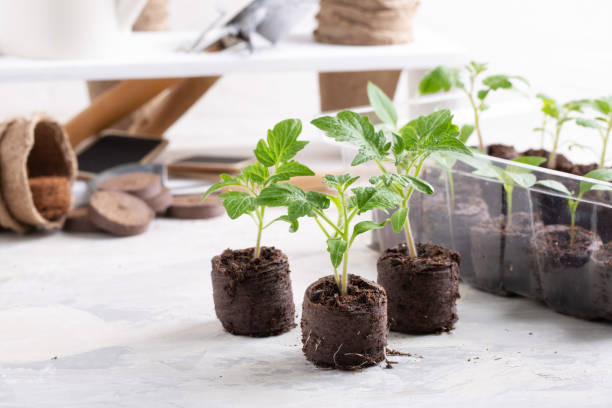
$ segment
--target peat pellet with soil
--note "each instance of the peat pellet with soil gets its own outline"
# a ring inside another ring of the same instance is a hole
[[[30,188],[34,204],[39,213],[46,219],[50,221],[54,221],[59,219],[65,215],[69,211],[72,201],[71,188],[69,178],[58,176],[41,176],[27,179]]]
[[[378,259],[377,265],[378,277],[377,282],[387,290],[389,323],[391,330],[411,334],[422,334],[449,331],[454,328],[454,324],[458,319],[456,307],[456,301],[459,297],[459,265],[462,259],[457,252],[430,243],[424,244],[418,242],[417,247],[418,258],[414,258],[410,256],[406,243],[389,249]]]
[[[532,258],[532,270],[537,271],[537,276],[541,290],[541,299],[550,307],[558,312],[582,318],[596,318],[593,297],[594,293],[592,280],[589,275],[589,262],[593,253],[599,250],[602,245],[600,238],[594,233],[581,227],[575,227],[575,236],[574,241],[570,246],[570,226],[564,225],[549,225],[538,230],[531,241],[531,251],[536,256]]]
[[[98,191],[91,196],[89,208],[89,216],[92,223],[98,228],[111,234],[119,236],[128,236],[137,235],[145,232],[150,222],[153,218],[154,214],[150,207],[142,200],[132,195],[117,191]]]
[[[82,206],[73,209],[69,211],[66,217],[64,224],[63,229],[68,232],[79,233],[84,233],[97,232],[101,231],[91,222],[89,215],[89,206]]]
[[[530,264],[528,255],[530,247],[530,241],[535,228],[539,229],[543,225],[538,221],[533,221],[530,213],[513,213],[513,216],[509,225],[505,216],[497,217],[472,227],[470,233],[472,262],[474,273],[472,285],[484,291],[500,295],[519,294],[525,296],[535,297],[538,287],[533,275],[530,270]]]
[[[612,241],[604,245],[597,251],[593,253],[590,263],[591,273],[590,275],[593,281],[593,287],[594,291],[593,298],[597,316],[607,320],[612,320]]]
[[[278,335],[288,331],[295,327],[295,312],[288,259],[281,251],[272,247],[262,247],[260,256],[254,259],[254,248],[235,250],[228,249],[212,259],[212,269],[211,273],[214,301],[216,314],[225,329],[232,334],[259,337]]]
[[[157,174],[142,172],[137,172],[133,173],[129,173],[105,179],[101,181],[96,185],[99,190],[119,191],[131,194],[145,200],[151,199],[162,192],[162,188],[161,177]]]
[[[173,218],[186,219],[205,219],[220,216],[224,213],[223,200],[216,195],[211,195],[202,201],[202,195],[196,194],[189,194],[187,195],[177,195],[173,197],[172,203],[168,210],[168,216]]]
[[[387,340],[387,297],[383,288],[379,285],[355,275],[349,275],[348,294],[341,297],[334,276],[327,276],[316,281],[306,289],[304,297],[301,322],[303,351],[307,359],[318,366],[348,370],[358,369],[374,365],[384,360]]]

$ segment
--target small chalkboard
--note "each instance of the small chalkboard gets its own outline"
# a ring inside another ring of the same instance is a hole
[[[113,167],[129,163],[140,163],[145,164],[149,163],[160,154],[163,149],[167,146],[167,141],[164,139],[114,132],[106,132],[98,136],[85,145],[79,147],[76,151],[80,178],[89,178]]]

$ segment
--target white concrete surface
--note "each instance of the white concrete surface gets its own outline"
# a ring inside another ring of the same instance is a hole
[[[482,407],[520,407],[609,406],[612,396],[612,326],[565,317],[529,300],[500,298],[462,286],[457,329],[450,334],[423,336],[390,334],[389,347],[423,357],[389,357],[399,363],[392,369],[377,367],[351,373],[321,370],[308,363],[301,353],[300,328],[278,337],[256,339],[233,336],[224,331],[215,317],[211,293],[210,258],[227,247],[252,246],[254,231],[248,217],[233,223],[224,217],[208,221],[155,220],[147,234],[126,239],[95,235],[41,234],[19,238],[7,233],[0,236],[0,408],[33,407],[295,407],[328,406],[357,407]],[[263,242],[281,247],[290,259],[296,306],[299,311],[305,286],[331,270],[320,233],[312,223],[304,222],[299,235],[288,235],[283,224],[268,230]],[[377,254],[366,247],[366,236],[355,245],[350,262],[351,271],[374,280]]]
[[[210,258],[229,246],[236,248],[252,245],[252,231],[249,219],[233,222],[221,218],[207,222],[157,220],[146,235],[124,239],[93,235],[40,234],[21,238],[5,232],[0,235],[0,408],[35,407],[153,407],[309,406],[512,407],[609,407],[612,400],[612,326],[561,316],[529,300],[497,298],[462,286],[457,331],[446,335],[417,337],[391,334],[389,341],[391,348],[422,355],[423,359],[395,357],[399,364],[390,370],[375,367],[354,374],[318,370],[304,360],[300,350],[299,328],[279,337],[260,339],[237,338],[224,332],[214,316],[209,277]],[[612,6],[608,1],[555,1],[425,0],[418,16],[421,22],[469,46],[476,59],[492,61],[495,69],[528,77],[536,89],[567,98],[612,94],[608,72],[612,61],[607,47],[612,28],[607,22]],[[249,146],[278,120],[288,117],[313,118],[319,111],[315,72],[297,72],[289,74],[234,75],[224,78],[169,134],[172,149],[193,149],[236,144]],[[87,104],[83,82],[0,84],[0,119],[43,110],[64,121]],[[322,241],[311,224],[304,222],[305,234],[288,235],[282,225],[269,230],[264,242],[279,244],[292,262],[295,298],[298,308],[306,285],[330,270]],[[487,119],[483,125],[492,140],[527,144],[537,142],[530,130],[537,119],[536,111],[503,120]],[[174,27],[197,28],[206,3],[196,0],[173,0]],[[367,237],[357,244],[350,262],[354,272],[373,279],[376,254],[366,248]],[[568,135],[589,143],[595,136],[568,127]]]

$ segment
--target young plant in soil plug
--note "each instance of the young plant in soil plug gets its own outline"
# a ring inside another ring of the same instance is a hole
[[[573,246],[575,241],[577,228],[575,224],[576,212],[583,196],[590,191],[612,191],[612,189],[607,186],[601,184],[582,181],[579,186],[579,191],[576,197],[568,190],[566,186],[559,182],[554,180],[542,180],[537,182],[539,184],[562,193],[570,197],[568,200],[568,205],[570,213],[569,247]],[[612,182],[612,169],[596,169],[586,174],[584,177],[609,183]]]
[[[527,80],[519,76],[513,76],[501,74],[488,75],[482,79],[482,75],[488,70],[486,63],[480,63],[472,61],[465,66],[465,72],[461,72],[459,69],[443,66],[439,66],[424,76],[419,85],[419,90],[421,94],[430,94],[437,93],[441,91],[447,92],[453,89],[459,89],[466,95],[472,108],[474,117],[474,125],[478,139],[478,149],[485,152],[485,145],[480,124],[480,117],[482,113],[490,107],[485,102],[491,92],[502,90],[518,90],[517,83],[521,82],[525,85],[529,86]],[[461,79],[462,75],[467,77],[467,84]]]
[[[574,114],[582,112],[582,103],[579,101],[571,101],[564,104],[560,104],[550,97],[543,94],[537,94],[537,96],[542,102],[542,106],[541,110],[544,115],[545,119],[543,123],[544,127],[533,129],[540,132],[544,135],[548,135],[552,137],[553,141],[553,145],[548,157],[547,167],[556,170],[563,170],[557,168],[557,158],[561,133],[564,125],[568,122],[578,119]],[[554,130],[547,129],[546,125],[547,119],[554,124]]]
[[[295,327],[295,309],[292,292],[288,259],[283,252],[273,247],[261,247],[262,231],[278,221],[290,221],[285,217],[279,217],[269,221],[265,217],[266,206],[259,199],[265,189],[276,182],[289,180],[293,177],[315,175],[308,167],[293,160],[294,156],[305,147],[308,142],[298,140],[302,127],[300,120],[289,119],[281,122],[268,131],[267,138],[258,142],[254,153],[257,161],[243,169],[241,174],[232,176],[227,174],[221,174],[221,181],[208,188],[202,199],[220,189],[233,188],[239,190],[223,192],[220,196],[229,217],[233,220],[245,215],[254,221],[256,228],[256,238],[254,247],[238,250],[227,250],[212,259],[212,272],[213,294],[217,316],[226,330],[233,334],[260,337],[280,334]]]
[[[427,194],[433,194],[433,187],[419,177],[426,159],[434,152],[455,152],[471,155],[471,151],[458,139],[458,127],[452,123],[452,116],[448,110],[441,110],[430,115],[419,117],[391,134],[392,142],[387,142],[383,131],[376,132],[367,118],[350,111],[341,112],[335,117],[324,117],[316,119],[312,123],[326,132],[328,137],[356,144],[360,149],[351,165],[356,165],[372,160],[379,166],[381,174],[370,179],[371,184],[383,185],[400,196],[400,201],[390,220],[395,233],[405,231],[407,243],[386,250],[377,262],[378,282],[386,289],[389,300],[389,319],[392,330],[413,333],[427,333],[452,329],[454,323],[457,319],[455,304],[458,293],[458,277],[460,257],[456,252],[431,244],[416,244],[412,232],[409,213],[411,198],[415,190]],[[388,111],[387,117],[396,117],[395,110],[389,100],[379,97],[380,104],[373,105],[378,116],[383,118],[382,111]],[[387,170],[386,163],[393,163],[394,171]]]
[[[581,126],[596,129],[601,137],[602,145],[598,164],[599,168],[604,168],[607,160],[607,150],[608,144],[612,130],[612,96],[585,101],[587,102],[584,103],[593,108],[599,115],[594,119],[580,118],[576,119],[576,123]]]
[[[522,188],[519,192],[524,201],[528,201],[528,190],[535,184],[537,180],[531,169],[517,165],[508,165],[503,169],[486,160],[481,160],[467,157],[460,159],[477,169],[472,173],[478,176],[497,180],[502,183],[505,195],[505,213],[497,217],[485,219],[470,228],[471,254],[474,273],[473,285],[488,292],[503,295],[515,293],[527,296],[531,294],[534,286],[529,272],[529,261],[526,255],[529,249],[529,241],[533,234],[533,226],[541,226],[540,222],[532,219],[532,213],[520,211],[514,214],[513,207],[516,185]],[[524,156],[513,160],[512,162],[534,166],[538,166],[547,160],[541,157]]]
[[[307,359],[320,366],[342,369],[357,369],[377,364],[385,359],[387,324],[387,297],[382,287],[359,276],[348,273],[349,254],[357,236],[374,229],[382,228],[388,220],[378,223],[371,221],[356,222],[356,217],[376,208],[385,210],[395,207],[402,199],[397,193],[388,189],[381,183],[375,186],[349,188],[358,178],[347,174],[339,176],[325,175],[324,182],[336,193],[326,194],[304,191],[290,184],[275,184],[265,189],[259,199],[261,203],[268,206],[287,207],[287,217],[297,227],[299,217],[309,216],[313,218],[324,235],[331,260],[333,274],[319,279],[307,288],[304,297],[301,323],[303,351]],[[332,220],[324,212],[333,203],[338,215]]]
[[[554,180],[541,180],[537,183],[567,196],[570,213],[570,225],[555,224],[546,226],[537,231],[531,242],[531,250],[536,256],[536,264],[533,269],[538,271],[542,298],[548,305],[559,312],[585,318],[592,318],[597,317],[597,312],[593,310],[594,304],[589,296],[584,295],[594,293],[594,285],[589,274],[591,256],[601,248],[602,244],[600,237],[594,232],[575,225],[575,214],[582,198],[587,192],[595,190],[612,190],[606,185],[584,181],[580,183],[579,190],[575,196],[564,185]],[[584,177],[607,182],[612,182],[612,169],[597,169],[588,173]]]

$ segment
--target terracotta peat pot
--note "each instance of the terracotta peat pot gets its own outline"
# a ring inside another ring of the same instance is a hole
[[[507,225],[506,216],[500,216],[484,222],[471,228],[470,234],[472,246],[472,263],[474,271],[474,278],[472,284],[479,289],[495,294],[502,295],[516,294],[535,297],[537,290],[537,285],[530,270],[531,265],[528,256],[531,238],[534,232],[534,228],[542,228],[541,222],[532,222],[530,213],[519,212],[513,214],[511,225]]]
[[[254,248],[235,250],[228,249],[212,259],[212,276],[213,295],[216,314],[225,329],[232,334],[259,337],[266,337],[284,333],[295,327],[295,314],[288,259],[281,251],[272,247],[262,247],[260,258],[253,259]]]
[[[333,275],[319,279],[307,288],[304,297],[301,323],[303,351],[307,359],[318,366],[348,370],[354,370],[374,365],[384,360],[387,341],[387,297],[384,289],[379,285],[355,275],[349,275],[348,295],[340,297]]]
[[[459,297],[459,265],[462,259],[457,252],[432,244],[417,244],[418,258],[411,258],[406,243],[389,249],[379,258],[377,263],[378,277],[377,281],[387,291],[389,320],[391,330],[411,334],[420,334],[435,333],[452,330],[458,318],[456,308],[456,301]]]
[[[603,246],[597,251],[593,253],[590,263],[591,272],[590,275],[593,281],[593,288],[594,290],[593,299],[596,311],[598,317],[608,320],[612,320],[612,241]]]
[[[602,245],[600,238],[593,232],[577,226],[575,230],[575,242],[570,247],[570,227],[566,225],[549,225],[537,230],[531,241],[531,252],[536,256],[531,258],[535,264],[532,268],[537,274],[541,288],[541,299],[550,307],[557,312],[588,319],[597,317],[594,310],[593,299],[592,280],[589,274],[591,255],[600,249]]]

